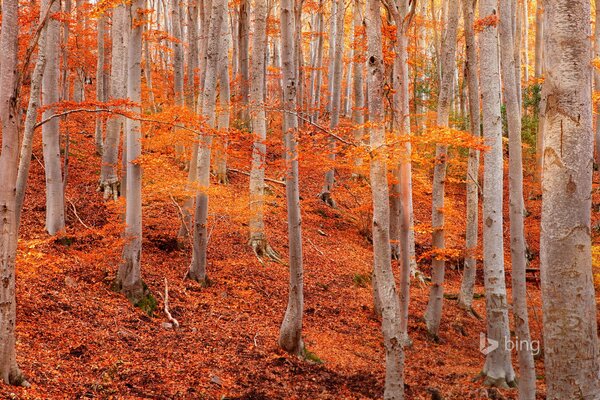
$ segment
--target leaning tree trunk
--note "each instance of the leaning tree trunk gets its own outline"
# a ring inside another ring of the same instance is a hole
[[[125,245],[123,253],[123,260],[117,272],[116,284],[118,289],[128,298],[131,303],[142,308],[148,312],[152,312],[152,303],[151,296],[141,277],[142,227],[142,212],[141,185],[142,173],[141,166],[136,162],[141,155],[141,121],[134,119],[127,119],[126,124],[127,146],[127,195],[125,221]],[[143,14],[139,12],[143,9],[144,0],[135,0],[131,7],[131,30],[128,36],[128,53],[127,62],[128,66],[127,89],[127,95],[130,100],[137,104],[141,103],[141,70],[142,36],[144,25]],[[134,106],[132,111],[139,114],[142,109],[138,106]]]
[[[333,45],[333,51],[329,51],[332,56],[330,60],[331,65],[330,68],[331,73],[328,79],[332,80],[330,96],[330,130],[334,130],[338,128],[341,110],[341,100],[343,68],[344,23],[345,6],[343,0],[337,0],[335,8],[335,14],[331,16],[336,19],[335,26],[335,32],[332,32],[333,41],[330,41],[330,46]],[[333,165],[335,158],[336,145],[335,138],[329,137],[329,153],[328,158],[331,165],[325,175],[325,181],[320,196],[321,200],[331,207],[335,207],[336,204],[332,196],[332,192],[334,184],[335,172]]]
[[[104,193],[104,199],[112,198],[116,200],[120,194],[120,182],[117,173],[119,144],[121,131],[123,120],[123,116],[110,116],[107,121],[106,128],[106,135],[103,148],[101,173],[99,190]],[[110,93],[107,99],[114,100],[126,98],[124,73],[126,62],[126,58],[124,42],[124,30],[126,15],[126,9],[124,4],[120,4],[113,9],[113,13],[111,33],[112,39],[110,85]]]
[[[501,0],[500,5],[499,37],[500,41],[501,65],[501,72],[504,89],[504,100],[508,123],[509,145],[509,205],[510,227],[510,241],[512,272],[512,291],[515,334],[521,344],[517,348],[520,376],[518,383],[519,395],[520,400],[535,400],[536,384],[535,366],[533,357],[529,327],[527,304],[526,277],[526,268],[527,264],[524,231],[524,223],[523,172],[521,134],[521,108],[518,100],[519,92],[515,74],[515,51],[511,25],[513,12],[511,8],[510,0]]]
[[[480,66],[482,102],[483,128],[485,144],[491,148],[484,155],[483,221],[483,253],[487,324],[487,337],[498,342],[498,348],[488,353],[482,373],[487,385],[503,387],[515,385],[515,376],[507,343],[510,338],[504,267],[503,232],[503,218],[502,214],[503,200],[503,172],[501,108],[500,99],[501,89],[499,71],[498,31],[495,24],[487,24],[480,33],[480,56],[483,61]],[[483,18],[498,15],[497,0],[480,0],[479,15]]]
[[[546,78],[543,85],[543,97],[547,99],[544,153],[544,174],[542,184],[542,208],[540,249],[545,367],[548,400],[571,399],[598,399],[600,395],[600,352],[597,331],[597,313],[592,273],[590,212],[591,204],[593,157],[593,143],[591,91],[591,55],[590,2],[586,0],[545,0],[546,26],[544,51]]]
[[[444,205],[446,172],[447,166],[447,145],[439,143],[436,147],[436,153],[432,192],[432,227],[433,231],[432,240],[433,257],[432,266],[432,282],[427,309],[425,313],[425,319],[429,333],[435,337],[438,336],[442,314],[445,261],[443,252],[445,248]],[[456,43],[459,8],[452,5],[449,9],[448,20],[446,26],[445,38],[442,48],[442,77],[438,100],[437,125],[443,129],[448,128],[450,105],[452,98],[452,88],[456,66]]]
[[[400,309],[398,295],[391,266],[391,252],[389,230],[389,200],[387,170],[387,149],[385,139],[385,128],[383,118],[384,62],[382,49],[380,4],[379,0],[368,0],[366,16],[367,42],[368,93],[369,103],[369,118],[372,125],[370,129],[370,176],[373,206],[373,243],[375,284],[379,286],[378,292],[381,303],[382,323],[382,328],[386,360],[386,368],[384,392],[384,399],[404,399],[404,356],[402,335],[399,322]]]
[[[208,39],[206,55],[206,72],[203,91],[201,93],[202,110],[207,125],[199,140],[199,146],[197,160],[197,171],[198,187],[196,195],[195,221],[193,227],[194,236],[193,241],[193,254],[187,277],[203,284],[207,283],[206,265],[207,261],[208,233],[207,227],[208,213],[208,190],[210,183],[210,174],[212,135],[210,131],[216,127],[215,115],[218,72],[219,50],[221,29],[227,10],[226,0],[213,0],[210,22],[208,29]]]
[[[459,307],[471,311],[476,276],[478,235],[479,207],[479,167],[480,155],[478,149],[469,149],[466,183],[466,253],[461,288],[458,299]],[[477,47],[473,25],[474,21],[473,0],[462,0],[462,4],[465,32],[466,60],[466,77],[468,86],[470,130],[471,134],[478,139],[481,135],[480,110],[479,78],[477,68],[478,64],[477,55]]]
[[[15,277],[15,264],[18,235],[18,222],[16,218],[16,185],[19,150],[18,115],[18,107],[19,103],[17,83],[18,59],[18,33],[19,29],[17,0],[2,0],[2,27],[0,35],[0,48],[2,52],[2,60],[0,68],[0,118],[2,125],[2,148],[0,154],[0,219],[0,278],[3,283],[0,288],[0,355],[0,378],[4,383],[16,385],[29,386],[17,364],[15,346],[16,342],[15,331],[16,318]]]
[[[285,149],[286,175],[286,194],[289,252],[289,270],[290,274],[288,300],[286,311],[280,328],[279,345],[289,353],[302,355],[304,351],[304,344],[302,338],[302,327],[304,300],[303,287],[303,264],[302,241],[299,189],[298,155],[297,144],[298,125],[296,93],[297,85],[297,74],[295,62],[295,44],[294,40],[295,24],[301,21],[295,21],[295,0],[281,0],[280,7],[281,53],[283,80],[283,126]]]
[[[63,179],[61,164],[59,118],[53,118],[42,126],[42,132],[44,163],[46,180],[46,229],[50,235],[54,235],[65,228]],[[50,18],[47,23],[47,38],[45,48],[47,62],[42,81],[42,106],[50,106],[59,101],[59,61],[58,57],[60,53],[60,21]],[[43,118],[48,119],[55,114],[54,108],[50,107],[44,111]],[[56,13],[60,11],[60,2],[54,1],[51,7],[51,13]]]

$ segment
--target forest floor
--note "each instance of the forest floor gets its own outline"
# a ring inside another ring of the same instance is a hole
[[[58,238],[49,238],[44,231],[44,180],[40,142],[36,146],[24,211],[17,263],[17,360],[33,386],[29,389],[0,386],[2,398],[39,399],[85,398],[196,399],[374,399],[383,396],[384,362],[380,322],[372,313],[372,291],[369,278],[372,262],[371,246],[360,218],[348,211],[357,197],[343,181],[335,194],[339,208],[329,209],[316,198],[322,179],[322,171],[309,168],[301,162],[305,282],[304,341],[319,362],[301,360],[277,349],[278,329],[286,307],[288,271],[285,265],[273,262],[260,263],[247,244],[247,225],[237,211],[246,207],[248,179],[244,174],[231,173],[229,186],[216,188],[211,201],[211,229],[208,272],[212,284],[205,288],[183,278],[190,261],[190,248],[178,248],[175,238],[180,222],[177,208],[170,199],[144,201],[143,278],[159,303],[153,317],[130,305],[123,296],[110,290],[121,252],[119,212],[120,203],[105,202],[96,191],[100,161],[94,153],[91,135],[76,134],[72,136],[66,208],[68,229]],[[406,399],[430,399],[436,390],[446,399],[516,398],[516,389],[489,394],[474,378],[481,371],[485,358],[479,351],[480,332],[486,332],[484,321],[465,314],[452,299],[445,302],[439,343],[428,337],[422,317],[428,299],[428,286],[414,281],[411,290],[409,333],[415,345],[406,350]],[[286,219],[283,187],[274,183],[266,217],[270,244],[286,258]],[[541,197],[525,194],[530,215],[527,219],[528,240],[534,254],[533,267],[537,266],[537,237]],[[532,337],[540,341],[541,316],[539,284],[532,282],[528,285]],[[177,330],[165,328],[163,308],[164,279],[168,278],[170,311],[181,325]],[[445,293],[458,294],[462,272],[449,262]],[[485,317],[481,268],[478,264],[475,311]],[[415,199],[416,220],[429,221],[430,205]],[[463,213],[464,186],[447,191]],[[537,359],[539,398],[544,398],[543,364]],[[428,248],[428,234],[417,234],[418,254]],[[426,260],[419,264],[426,276],[431,272]]]

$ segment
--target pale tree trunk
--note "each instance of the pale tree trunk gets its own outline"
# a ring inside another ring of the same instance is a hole
[[[344,90],[343,110],[343,114],[345,118],[351,117],[352,101],[352,83],[354,63],[352,61],[354,57],[354,51],[351,47],[348,52],[350,62],[348,64],[346,70],[346,78]]]
[[[323,45],[324,41],[323,34],[323,28],[324,24],[323,17],[323,0],[320,0],[319,5],[319,9],[317,12],[317,35],[318,33],[316,48],[316,53],[311,85],[313,95],[311,97],[311,112],[310,117],[312,123],[317,123],[319,118],[320,102],[321,98],[322,76],[323,54]]]
[[[599,59],[600,55],[600,0],[595,0],[595,14],[594,39],[594,57]],[[595,138],[595,158],[596,164],[600,164],[600,119],[598,119],[598,115],[600,112],[600,105],[597,103],[595,117],[596,115]],[[593,77],[594,81],[594,91],[600,91],[600,71],[598,68],[594,68],[594,73]]]
[[[148,99],[150,104],[150,108],[153,112],[157,112],[156,102],[155,99],[153,85],[152,74],[153,62],[151,52],[150,52],[148,40],[145,40],[143,44],[144,48],[144,73],[146,81],[146,85],[148,90]],[[148,32],[150,28],[151,24],[149,22],[145,27],[146,32]]]
[[[47,29],[45,26],[40,34],[38,42],[38,57],[33,71],[31,76],[30,95],[25,120],[23,137],[19,157],[18,174],[16,184],[16,222],[19,227],[21,216],[30,168],[32,155],[33,139],[40,103],[40,99],[43,75],[45,69],[46,61],[45,47],[46,43],[46,33]],[[46,10],[49,4],[45,4]]]
[[[238,19],[238,11],[236,7],[233,7],[230,11],[230,19],[232,42],[232,55],[231,59],[232,67],[232,75],[234,78],[238,76],[238,69],[239,53],[239,43],[237,33],[239,28]]]
[[[353,60],[354,65],[352,70],[354,105],[352,112],[352,121],[354,125],[354,142],[360,145],[364,144],[365,140],[364,136],[365,132],[364,126],[365,118],[364,84],[363,79],[364,73],[365,55],[363,43],[365,36],[360,34],[364,19],[364,14],[361,5],[361,0],[354,0],[353,17],[354,32],[353,45],[355,50]],[[362,169],[363,159],[361,154],[357,154],[354,160],[354,176],[359,177],[363,175]]]
[[[122,93],[124,98],[128,97],[127,93],[128,89],[128,48],[131,25],[131,3],[126,3],[126,6],[124,16],[122,51],[124,58],[121,75],[123,79]],[[127,187],[128,155],[128,151],[122,151],[121,154],[121,185],[120,183],[121,195],[126,199],[127,197]],[[128,135],[126,131],[126,118],[122,118],[121,121],[120,131],[122,134],[122,148],[127,150],[127,145]]]
[[[265,164],[266,160],[266,135],[267,131],[266,122],[266,115],[264,102],[265,90],[265,53],[267,42],[266,26],[267,22],[267,12],[266,5],[262,2],[256,2],[252,12],[253,35],[252,50],[250,62],[251,79],[250,92],[250,103],[251,127],[254,138],[252,157],[252,163],[250,175],[250,217],[249,226],[250,232],[249,243],[258,258],[267,257],[277,259],[278,257],[274,251],[269,245],[266,237],[264,221]]]
[[[184,60],[183,37],[181,23],[181,7],[180,0],[170,0],[171,10],[171,22],[173,38],[175,39],[173,43],[173,60],[174,80],[173,78],[174,89],[175,105],[179,107],[184,107]],[[184,145],[178,141],[175,146],[175,151],[177,158],[181,160],[184,157],[185,151]],[[181,130],[175,129],[175,136],[177,137],[181,134]]]
[[[199,42],[198,33],[198,0],[189,0],[187,6],[188,14],[187,27],[188,43],[189,49],[187,62],[188,78],[186,98],[186,105],[190,110],[195,111],[196,100],[197,96],[196,85],[196,78],[198,75]]]
[[[444,203],[447,162],[447,145],[439,143],[436,147],[436,153],[432,191],[432,248],[433,252],[432,265],[432,284],[430,288],[428,305],[424,316],[429,333],[435,337],[438,336],[442,314],[445,265],[444,254],[437,254],[445,249]],[[441,128],[448,128],[450,104],[452,100],[452,87],[456,66],[456,44],[459,10],[459,6],[453,6],[449,8],[448,20],[446,24],[445,38],[442,48],[442,77],[438,100],[437,119],[437,125]]]
[[[218,121],[217,125],[219,132],[215,149],[215,173],[218,184],[228,184],[227,169],[227,159],[228,135],[230,120],[230,88],[228,62],[229,46],[230,48],[228,15],[226,15],[221,26],[220,60],[219,61],[219,104]]]
[[[522,38],[523,46],[523,59],[524,67],[523,71],[524,75],[524,81],[528,86],[529,82],[529,20],[529,0],[522,0],[520,3],[522,7],[523,23],[523,34]]]
[[[543,63],[544,51],[543,47],[545,23],[544,18],[544,0],[537,0],[536,19],[535,25],[536,29],[535,44],[535,78],[541,79],[543,75]],[[543,97],[539,104],[538,117],[538,126],[536,138],[536,179],[541,183],[543,168],[543,162],[544,132],[545,108],[546,108],[544,99]]]
[[[54,118],[42,126],[43,151],[46,182],[46,229],[50,235],[54,235],[65,228],[63,180],[61,164],[59,118]],[[42,85],[42,104],[47,107],[59,101],[59,61],[58,57],[60,53],[60,21],[50,18],[47,24],[47,38],[45,48],[47,63],[43,76]],[[48,108],[43,114],[44,120],[52,116],[56,113],[53,108]],[[60,11],[60,3],[55,1],[50,8],[52,14]]]
[[[2,52],[2,60],[0,68],[0,118],[2,125],[2,149],[0,155],[0,220],[0,277],[3,283],[0,288],[0,323],[0,378],[4,383],[16,385],[29,386],[17,364],[15,346],[16,342],[15,331],[16,316],[15,279],[15,264],[18,235],[18,227],[16,201],[16,185],[19,150],[18,117],[18,107],[19,103],[17,86],[18,56],[18,0],[3,0],[2,5],[2,27],[0,37],[0,48]]]
[[[383,337],[386,361],[384,399],[391,400],[404,399],[404,360],[403,339],[399,321],[400,309],[398,296],[391,265],[391,252],[389,230],[389,199],[387,173],[387,150],[383,117],[384,63],[382,50],[380,0],[368,0],[366,16],[368,84],[369,112],[371,125],[370,132],[370,176],[373,207],[373,238],[374,274],[381,304]]]
[[[330,53],[330,74],[329,78],[331,82],[330,87],[330,130],[333,131],[338,128],[341,110],[341,94],[342,90],[341,86],[343,74],[343,57],[344,35],[344,15],[345,13],[344,0],[337,0],[335,8],[335,14],[332,15],[332,19],[335,19],[335,29],[332,33],[330,44],[334,48]],[[331,194],[334,186],[335,176],[335,170],[333,166],[325,173],[325,180],[323,188],[319,196],[324,203],[332,207],[337,206]],[[336,143],[334,137],[329,137],[329,152],[328,159],[332,165],[335,161]]]
[[[542,184],[542,208],[540,249],[545,369],[548,400],[577,399],[600,399],[600,352],[597,331],[597,314],[592,272],[590,222],[593,161],[593,142],[591,92],[591,55],[590,2],[585,0],[546,0],[545,7],[547,26],[544,49],[546,78],[543,85],[543,96],[547,99],[544,153],[544,174]]]
[[[535,400],[536,382],[535,367],[532,350],[527,308],[526,269],[527,264],[524,231],[523,167],[522,158],[521,131],[521,109],[518,99],[518,90],[519,86],[515,74],[515,54],[515,39],[512,35],[511,23],[514,13],[511,7],[510,0],[501,0],[500,5],[499,38],[501,58],[501,73],[504,89],[504,100],[508,124],[509,144],[509,205],[510,227],[510,242],[512,273],[512,289],[514,324],[515,336],[520,344],[517,348],[520,376],[518,382],[519,400]]]
[[[458,303],[461,308],[471,311],[476,274],[477,258],[479,207],[479,169],[480,155],[478,149],[469,149],[466,183],[466,253],[461,288],[458,299]],[[462,0],[463,17],[465,30],[466,62],[466,77],[468,86],[470,131],[473,136],[479,138],[481,135],[479,78],[477,68],[478,64],[477,53],[477,46],[473,24],[474,16],[473,0]]]
[[[520,5],[521,0],[513,0],[511,4],[511,20],[515,28],[512,33],[513,38],[512,42],[513,42],[514,65],[515,83],[517,94],[516,98],[518,102],[519,111],[522,109],[522,92],[521,71],[522,65],[521,52],[522,30],[522,18],[523,20],[522,8]]]
[[[503,193],[501,189],[503,184],[502,129],[500,96],[501,90],[499,71],[498,33],[496,26],[491,24],[484,27],[479,36],[480,42],[480,56],[482,61],[480,67],[482,103],[483,129],[485,144],[491,148],[484,155],[483,222],[484,278],[485,284],[487,327],[487,337],[498,342],[498,348],[488,353],[482,373],[487,385],[502,387],[515,385],[515,377],[507,344],[510,339],[507,301],[504,268],[503,231]],[[484,18],[498,14],[497,0],[479,0],[479,17]]]
[[[119,142],[124,118],[120,116],[110,116],[107,121],[106,128],[106,135],[103,148],[101,173],[99,190],[103,192],[105,200],[110,198],[117,199],[120,194],[120,182],[117,173]],[[114,100],[126,98],[124,72],[124,67],[126,60],[124,41],[124,34],[126,14],[125,5],[121,4],[113,8],[113,13],[111,33],[112,39],[111,52],[110,92],[108,95],[108,100]]]
[[[118,270],[115,285],[129,300],[132,304],[145,308],[145,312],[151,311],[148,300],[151,296],[141,277],[142,225],[142,200],[141,196],[142,180],[142,173],[141,166],[135,162],[141,155],[141,121],[133,119],[127,119],[126,124],[127,144],[125,151],[127,152],[127,195],[125,220],[126,224],[125,233],[125,245],[123,253],[123,260]],[[127,62],[128,66],[127,89],[127,96],[132,102],[141,103],[141,72],[142,34],[144,27],[144,14],[140,13],[144,5],[144,0],[135,0],[131,6],[131,30],[128,36],[128,53]],[[138,114],[142,111],[138,105],[131,110]]]
[[[75,68],[74,73],[74,81],[73,100],[76,102],[81,102],[85,100],[85,85],[86,73],[84,68],[80,65]],[[84,15],[83,11],[83,7],[87,2],[83,0],[76,0],[75,5],[75,16],[77,23],[77,27],[76,25],[77,32],[85,31],[87,28],[87,21]],[[77,50],[82,50],[78,42]]]
[[[303,68],[304,60],[302,44],[302,5],[305,0],[296,0],[295,9],[295,19],[297,22],[295,25],[294,37],[295,45],[295,62],[297,74],[297,98],[298,110],[304,110],[304,72]],[[304,126],[304,120],[299,118],[299,127]]]
[[[97,28],[97,59],[96,82],[96,100],[99,102],[106,102],[106,96],[104,91],[105,87],[105,41],[106,19],[105,15],[103,14],[98,17]],[[96,152],[99,156],[102,154],[103,144],[103,118],[97,115],[95,123],[95,138]]]
[[[239,118],[241,123],[245,126],[248,122],[249,117],[248,112],[249,86],[249,35],[250,13],[250,0],[240,0],[239,7],[238,32],[238,38],[239,50],[238,54],[239,82],[238,81],[241,104],[240,102]]]
[[[286,311],[281,325],[278,343],[280,347],[289,353],[303,355],[305,350],[302,335],[302,327],[304,300],[303,281],[303,262],[301,220],[299,192],[298,153],[297,147],[298,119],[296,112],[297,108],[297,74],[295,62],[295,43],[294,39],[295,25],[299,21],[295,21],[295,0],[280,0],[281,55],[283,79],[283,126],[285,149],[286,177],[286,192],[289,256],[289,270],[290,274],[288,300]]]
[[[400,278],[400,327],[406,344],[410,343],[407,330],[411,269],[416,269],[414,235],[412,227],[413,218],[412,189],[411,144],[408,142],[400,144],[400,159],[394,173],[397,180],[392,186],[392,196],[390,196],[390,211],[391,215],[390,230],[392,256],[400,260],[401,273]],[[405,0],[398,0],[393,4],[392,15],[397,26],[395,48],[396,56],[394,60],[393,79],[393,126],[396,136],[400,140],[411,133],[410,122],[409,97],[408,48],[408,29],[414,13],[414,2],[409,9],[409,2]]]
[[[209,26],[207,30],[208,38],[206,56],[206,74],[204,80],[204,90],[200,92],[203,114],[207,125],[200,137],[197,160],[197,169],[198,189],[196,194],[195,217],[193,228],[194,235],[193,242],[193,255],[187,277],[203,284],[207,283],[206,265],[207,261],[208,233],[207,227],[208,213],[208,189],[210,185],[210,175],[212,136],[210,130],[216,128],[216,94],[218,74],[221,27],[227,14],[227,4],[225,0],[212,0]]]

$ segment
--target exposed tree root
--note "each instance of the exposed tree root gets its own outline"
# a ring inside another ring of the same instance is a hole
[[[188,270],[185,276],[184,275],[184,280],[188,280],[187,279],[195,281],[200,284],[201,287],[207,287],[211,286],[212,282],[206,275],[204,276],[203,277],[191,272],[191,271],[188,267]]]
[[[31,385],[26,379],[24,375],[21,371],[17,366],[14,366],[11,370],[9,376],[9,384],[15,386],[19,386],[28,388],[32,386]]]
[[[280,254],[270,246],[266,239],[262,238],[258,239],[250,239],[249,244],[252,248],[254,253],[261,264],[264,265],[264,258],[267,258],[272,261],[284,264]]]
[[[98,187],[97,192],[103,192],[103,197],[105,201],[111,198],[115,201],[117,200],[121,193],[120,191],[121,187],[120,181],[116,178],[112,179],[106,180],[101,180]]]
[[[506,377],[493,378],[489,376],[484,372],[482,371],[472,379],[472,382],[483,381],[483,385],[488,387],[505,389],[518,387],[516,380],[511,381],[507,381]]]
[[[333,208],[336,208],[336,203],[332,196],[331,197],[331,192],[327,191],[322,191],[318,196],[325,204]]]

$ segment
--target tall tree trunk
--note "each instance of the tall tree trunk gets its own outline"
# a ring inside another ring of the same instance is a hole
[[[296,114],[297,104],[297,74],[295,60],[295,43],[294,39],[295,25],[301,21],[295,21],[295,0],[281,0],[280,5],[281,53],[283,80],[283,126],[285,149],[286,175],[286,194],[289,252],[289,270],[290,274],[288,300],[286,311],[280,328],[279,345],[289,353],[303,355],[305,350],[302,338],[302,327],[304,300],[303,283],[303,262],[299,183],[297,139],[298,129],[298,118]]]
[[[46,182],[46,229],[50,235],[54,235],[65,228],[63,180],[61,168],[60,141],[59,118],[54,118],[42,126],[43,151]],[[58,57],[60,53],[60,21],[50,18],[47,24],[47,38],[45,48],[47,63],[43,76],[42,85],[42,104],[47,107],[59,101],[59,62]],[[60,3],[55,1],[51,6],[50,13],[56,13],[60,11]],[[50,107],[43,114],[43,118],[47,119],[55,114],[54,108]]]
[[[391,252],[389,230],[389,199],[387,173],[387,156],[383,115],[384,64],[382,48],[380,2],[376,0],[368,0],[366,13],[368,85],[369,109],[370,121],[373,125],[370,129],[370,177],[372,189],[373,213],[373,243],[375,284],[379,286],[378,291],[381,302],[382,320],[382,328],[386,360],[386,368],[384,392],[384,399],[404,399],[404,356],[402,335],[399,322],[400,309],[398,295],[391,266]]]
[[[319,8],[317,12],[317,35],[316,54],[311,86],[313,95],[311,97],[312,102],[311,105],[311,114],[310,118],[312,123],[317,123],[319,118],[320,102],[321,98],[322,76],[323,54],[323,45],[324,41],[323,34],[324,34],[323,29],[324,24],[323,17],[323,0],[319,0]]]
[[[221,25],[221,35],[219,68],[219,100],[218,125],[219,134],[217,137],[217,144],[215,147],[215,173],[218,184],[228,184],[227,169],[228,135],[230,120],[230,85],[229,78],[228,57],[230,44],[229,33],[228,15],[225,15],[223,23]]]
[[[193,246],[193,255],[187,277],[203,284],[207,282],[206,266],[207,260],[208,233],[207,229],[208,211],[208,190],[210,183],[211,150],[213,137],[210,130],[216,128],[215,108],[219,61],[219,50],[221,30],[221,26],[227,13],[227,5],[225,0],[212,0],[210,22],[207,30],[208,36],[206,55],[206,73],[204,81],[204,89],[201,93],[202,111],[207,125],[199,140],[199,145],[197,161],[197,171],[198,187],[196,198]]]
[[[545,23],[544,18],[544,0],[537,0],[536,18],[535,27],[536,25],[535,48],[535,78],[541,79],[543,75],[543,47]],[[538,126],[536,138],[536,179],[541,183],[543,168],[543,161],[544,133],[545,110],[546,106],[544,102],[544,98],[543,97],[539,104],[538,117]]]
[[[331,80],[330,89],[330,130],[334,130],[338,128],[341,110],[341,94],[342,90],[341,86],[343,74],[343,56],[344,34],[344,19],[345,9],[343,0],[337,0],[335,8],[335,13],[332,17],[335,21],[335,29],[332,33],[330,44],[334,48],[330,53],[330,74],[329,79]],[[324,203],[334,208],[336,205],[331,193],[333,189],[335,178],[335,170],[333,166],[335,159],[336,143],[334,137],[329,137],[329,153],[328,158],[332,165],[325,175],[325,180],[323,188],[319,196]]]
[[[170,0],[171,8],[171,24],[173,32],[173,36],[174,40],[173,45],[173,63],[174,77],[173,81],[174,87],[175,105],[179,107],[183,107],[185,98],[184,91],[184,57],[183,38],[181,22],[181,5],[179,0]],[[185,149],[181,141],[177,141],[175,147],[176,156],[181,160],[184,157]],[[176,137],[181,134],[180,130],[175,129],[175,133]]]
[[[104,14],[103,14],[98,17],[97,28],[97,58],[96,81],[96,100],[99,102],[106,102],[106,96],[104,91],[105,85],[105,42],[106,18]],[[95,123],[95,138],[96,152],[99,156],[102,154],[103,144],[103,118],[97,115]]]
[[[243,126],[247,125],[249,118],[248,111],[249,89],[249,42],[250,6],[250,0],[240,0],[239,7],[238,32],[238,40],[239,48],[238,56],[240,101],[240,112],[238,117]]]
[[[600,0],[595,0],[595,14],[596,20],[594,27],[594,57],[599,59],[600,55]],[[596,164],[600,164],[600,119],[597,117],[600,112],[600,104],[597,103],[595,117],[596,115],[595,136],[595,158]],[[594,72],[593,76],[594,82],[594,91],[600,91],[600,71],[598,68],[594,68]]]
[[[149,311],[147,299],[151,296],[141,277],[142,229],[142,201],[141,197],[142,179],[142,173],[141,166],[136,162],[141,155],[141,121],[134,119],[126,119],[126,125],[127,145],[125,150],[127,154],[127,195],[125,220],[126,224],[125,233],[126,242],[123,253],[123,260],[118,270],[116,281],[117,287],[129,300],[133,304]],[[141,72],[142,34],[144,27],[144,14],[140,12],[144,9],[144,0],[135,0],[131,6],[131,30],[128,36],[128,58],[127,97],[134,103],[141,103]],[[132,112],[141,113],[141,107],[135,106]]]
[[[354,66],[352,70],[353,86],[354,106],[352,110],[352,119],[354,126],[354,142],[361,145],[365,143],[365,131],[364,127],[365,117],[364,84],[363,80],[365,60],[363,27],[364,23],[363,11],[360,0],[354,0],[353,17],[354,31],[353,46],[355,50],[353,60]],[[361,170],[363,162],[363,158],[361,154],[357,154],[354,159],[355,177],[359,177],[363,174]]]
[[[519,399],[524,400],[535,400],[536,384],[535,368],[532,350],[527,308],[526,269],[527,264],[524,231],[523,166],[522,160],[521,127],[521,109],[518,97],[519,86],[515,74],[515,56],[519,52],[515,50],[515,37],[513,37],[511,25],[514,13],[512,9],[510,0],[501,0],[500,5],[499,38],[501,58],[501,72],[504,89],[504,100],[508,124],[509,144],[509,205],[510,227],[510,242],[512,273],[512,292],[515,336],[520,344],[517,348],[520,376],[518,383]]]
[[[0,35],[0,47],[3,56],[0,68],[0,118],[2,125],[2,148],[0,154],[0,219],[0,277],[3,283],[0,288],[0,323],[0,378],[4,383],[16,385],[29,386],[16,362],[15,335],[16,314],[15,281],[15,264],[18,235],[18,222],[16,218],[16,185],[19,150],[18,117],[18,107],[19,103],[17,82],[18,62],[18,33],[19,29],[17,0],[2,0],[2,27]]]
[[[432,192],[432,227],[433,231],[432,240],[433,255],[432,268],[432,282],[427,309],[425,313],[425,319],[429,333],[435,337],[438,336],[442,314],[445,261],[443,252],[445,248],[444,204],[447,161],[447,145],[439,143],[436,147],[436,153]],[[442,48],[442,77],[438,100],[437,125],[442,128],[447,128],[449,124],[449,118],[450,104],[452,100],[452,87],[456,66],[456,43],[459,7],[453,6],[449,8],[448,20],[446,25],[445,38]]]
[[[479,204],[479,169],[480,155],[478,149],[469,149],[466,183],[466,249],[465,264],[458,301],[460,307],[467,310],[471,310],[473,297],[476,274],[477,259],[476,255],[478,242]],[[466,76],[469,93],[469,109],[470,133],[478,139],[481,135],[480,101],[477,50],[474,27],[474,12],[472,0],[462,0],[462,5],[465,31],[466,61]]]
[[[198,75],[199,42],[198,33],[198,0],[189,0],[187,7],[188,12],[187,29],[189,51],[189,55],[187,61],[188,78],[186,98],[186,105],[190,110],[195,111],[196,100],[197,96],[196,83],[196,78]]]
[[[485,384],[493,386],[504,387],[515,385],[515,377],[507,344],[510,339],[507,301],[504,268],[503,231],[503,193],[501,189],[503,184],[502,129],[500,96],[501,90],[499,67],[498,34],[496,24],[489,24],[480,32],[480,56],[482,61],[480,69],[482,101],[483,129],[485,144],[491,148],[484,155],[483,221],[484,276],[485,286],[487,325],[487,337],[498,342],[498,348],[488,353],[482,373],[485,378]],[[497,0],[479,0],[479,18],[498,15]]]
[[[543,96],[546,100],[546,118],[544,152],[544,174],[542,184],[542,208],[540,249],[545,367],[548,400],[571,399],[597,399],[600,394],[600,352],[597,331],[597,314],[592,272],[590,223],[593,159],[593,142],[591,92],[591,55],[590,2],[585,0],[545,0],[546,26],[544,50],[546,78],[543,85]]]
[[[103,192],[105,200],[110,198],[117,199],[120,194],[120,182],[117,173],[119,142],[124,118],[120,116],[110,116],[107,121],[106,128],[106,135],[102,155],[102,164],[99,190]],[[125,83],[124,74],[126,62],[124,35],[126,13],[125,4],[120,4],[113,9],[113,13],[111,33],[112,38],[111,57],[110,89],[109,100],[114,100],[126,98]]]

